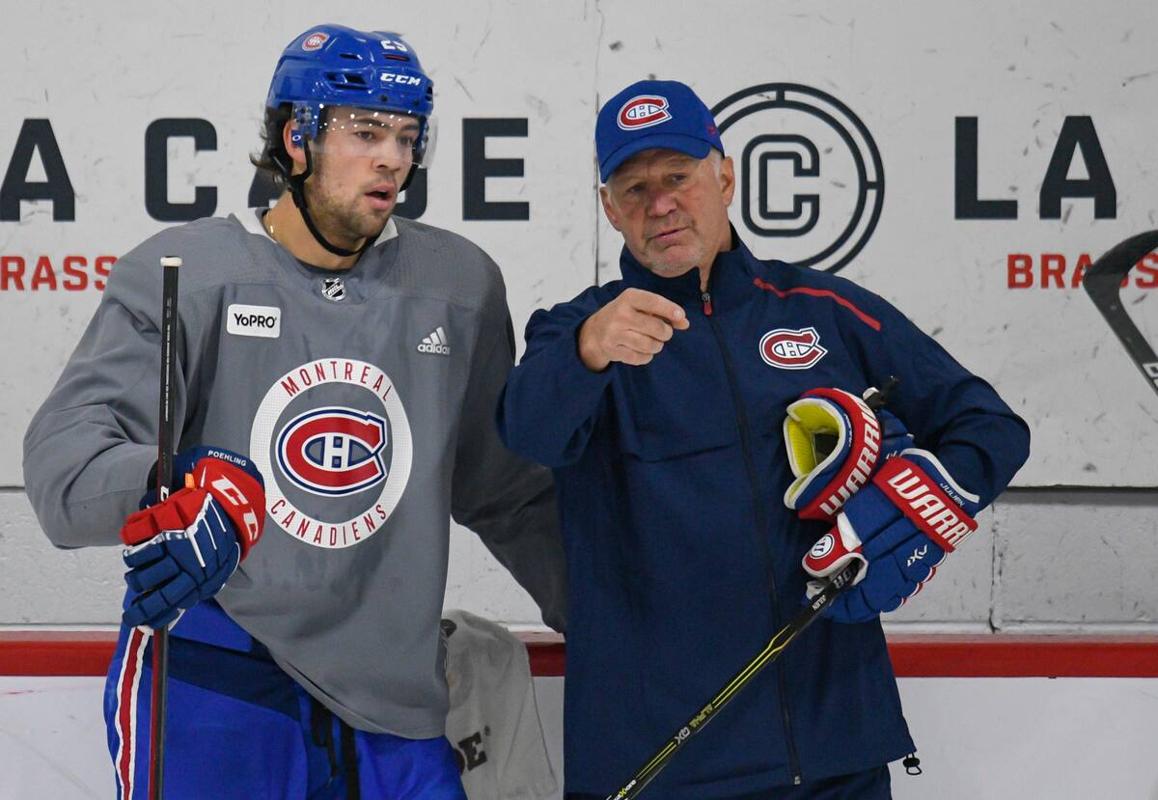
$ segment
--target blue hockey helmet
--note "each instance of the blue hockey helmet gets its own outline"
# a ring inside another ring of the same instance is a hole
[[[393,112],[415,117],[419,120],[419,132],[414,148],[414,164],[422,164],[430,137],[430,119],[433,109],[433,82],[423,69],[415,51],[396,32],[363,32],[339,25],[323,24],[311,28],[296,38],[284,50],[275,68],[266,103],[268,109],[291,103],[293,118],[302,134],[311,141],[317,139],[326,107],[348,106]]]

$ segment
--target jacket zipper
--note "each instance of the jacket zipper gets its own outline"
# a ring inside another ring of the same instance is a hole
[[[740,432],[741,445],[753,500],[754,512],[757,523],[757,536],[761,538],[767,526],[767,522],[761,510],[749,439],[749,428],[731,362],[718,327],[712,316],[713,309],[710,291],[705,290],[701,294],[703,309],[717,343],[730,387]],[[776,670],[783,727],[794,785],[801,785],[802,779],[797,750],[795,746],[787,700],[788,695],[783,665],[778,663],[773,665]],[[762,541],[758,541],[768,556],[768,578],[771,589],[771,597],[774,615],[774,622],[777,627],[781,625],[781,616],[771,548]]]

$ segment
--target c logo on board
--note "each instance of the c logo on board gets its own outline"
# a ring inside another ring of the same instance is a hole
[[[786,83],[765,83],[737,91],[711,108],[727,153],[736,159],[738,178],[735,224],[756,235],[752,250],[759,259],[775,259],[835,273],[857,256],[870,238],[879,220],[884,200],[884,172],[879,150],[867,127],[848,106],[830,94],[805,85]]]

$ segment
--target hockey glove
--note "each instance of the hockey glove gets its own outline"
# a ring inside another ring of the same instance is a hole
[[[264,488],[260,474],[247,459],[221,449],[195,448],[175,458],[175,474],[187,474],[188,487],[171,494],[164,502],[147,507],[129,516],[120,533],[127,547],[122,556],[129,569],[124,578],[129,588],[122,619],[126,625],[162,628],[173,622],[182,610],[216,594],[261,535],[264,521]]]
[[[979,509],[980,498],[960,487],[931,452],[911,448],[886,461],[872,477],[872,482],[848,501],[832,530],[815,543],[803,560],[804,569],[816,579],[832,575],[855,558],[865,564],[852,586],[834,601],[827,612],[830,619],[851,623],[868,621],[882,613],[896,609],[933,577],[938,564],[977,528],[973,516]],[[815,580],[809,583],[808,596],[813,596],[820,587]]]
[[[795,478],[785,493],[783,502],[803,519],[832,521],[839,510],[868,480],[877,464],[912,444],[912,438],[898,418],[884,410],[873,411],[862,399],[849,392],[833,388],[818,388],[807,392],[787,407],[783,430],[789,465]]]

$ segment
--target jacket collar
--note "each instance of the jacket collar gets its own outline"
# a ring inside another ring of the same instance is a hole
[[[722,310],[737,305],[752,295],[753,280],[760,275],[760,263],[739,238],[733,226],[732,231],[732,249],[718,254],[713,263],[709,279],[708,291],[711,295],[713,305]],[[693,269],[682,275],[672,278],[659,276],[638,262],[625,245],[621,251],[620,264],[624,284],[629,287],[638,288],[657,293],[682,305],[698,303],[702,300],[700,288],[700,273],[698,269]]]

